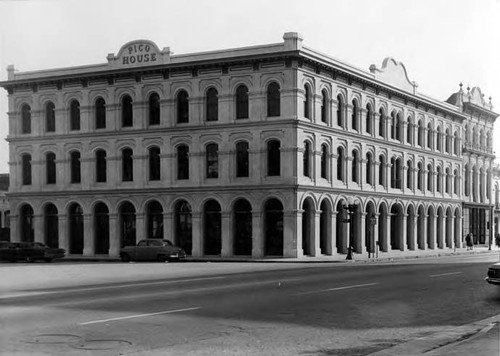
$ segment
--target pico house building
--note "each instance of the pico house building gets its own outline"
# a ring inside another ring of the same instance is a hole
[[[349,249],[353,254],[416,255],[424,251],[461,249],[465,233],[473,232],[478,244],[487,244],[491,238],[492,199],[491,184],[493,124],[497,116],[478,88],[460,90],[444,103],[419,93],[416,83],[410,80],[404,65],[389,58],[366,72],[304,46],[300,34],[286,32],[281,43],[173,56],[168,47],[160,50],[155,43],[144,39],[127,43],[103,64],[20,73],[8,66],[8,80],[0,83],[9,93],[10,186],[9,191],[11,240],[33,240],[64,248],[72,255],[118,255],[121,247],[145,238],[168,238],[192,256],[300,257],[325,255],[344,259]]]

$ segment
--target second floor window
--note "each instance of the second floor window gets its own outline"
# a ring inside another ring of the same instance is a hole
[[[239,177],[248,177],[249,175],[249,156],[248,147],[249,147],[247,142],[238,142],[236,145],[236,176]]]
[[[177,179],[181,180],[188,179],[189,179],[189,150],[188,146],[184,145],[182,145],[177,147]]]
[[[80,159],[81,157],[80,152],[76,151],[72,151],[70,155],[70,166],[71,170],[70,174],[71,178],[71,183],[80,183],[81,181],[81,163]]]
[[[239,119],[245,119],[249,117],[249,106],[248,89],[245,85],[241,85],[237,88],[236,93],[236,118]]]
[[[45,124],[46,132],[55,132],[55,106],[53,102],[49,101],[45,106]]]
[[[99,150],[95,153],[96,161],[96,182],[106,182],[107,178],[107,169],[106,156],[106,152],[103,150]]]
[[[268,85],[267,90],[267,116],[270,117],[276,117],[281,115],[280,112],[280,86],[275,82],[273,82]]]
[[[206,93],[206,120],[209,121],[218,121],[218,93],[216,89],[212,87],[212,88],[208,89]]]
[[[188,94],[185,90],[181,90],[177,95],[177,101],[176,99],[177,109],[177,123],[187,123],[189,120],[189,103],[188,98],[189,100]]]
[[[218,178],[218,145],[216,144],[210,144],[206,146],[206,177],[209,178]]]
[[[32,170],[31,159],[31,155],[27,154],[23,154],[25,155],[22,155],[22,184],[25,185],[31,185],[32,183]]]
[[[78,101],[79,100],[72,100],[70,104],[70,130],[80,130],[80,105]]]
[[[102,129],[106,128],[106,110],[105,103],[104,99],[100,97],[96,100],[95,105],[95,125],[96,129]]]
[[[46,183],[49,184],[55,184],[56,182],[56,164],[55,159],[56,161],[56,156],[54,153],[50,152],[46,154]]]
[[[122,181],[133,181],[133,153],[132,149],[128,148],[126,148],[122,150]]]
[[[133,110],[132,99],[129,95],[124,95],[126,96],[122,97],[121,104],[122,124],[122,127],[132,127],[133,125]]]
[[[156,93],[152,93],[149,97],[149,125],[159,125],[160,123],[160,99],[158,94]]]
[[[309,177],[311,176],[310,167],[310,157],[311,153],[310,144],[309,142],[305,142],[304,146],[303,161],[303,174],[305,177]]]
[[[276,140],[270,140],[267,144],[267,172],[268,176],[278,176],[281,174],[280,155],[280,142]]]
[[[158,147],[151,147],[149,150],[149,179],[152,180],[160,180],[161,174],[161,167],[160,148]]]
[[[22,106],[21,111],[21,133],[26,134],[31,133],[31,109],[29,105],[26,104]]]

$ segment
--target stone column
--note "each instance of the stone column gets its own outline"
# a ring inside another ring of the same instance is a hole
[[[312,233],[314,241],[313,242],[313,247],[311,250],[313,256],[317,256],[321,255],[320,240],[320,221],[321,211],[317,211],[315,212],[314,212],[312,224],[313,229]]]
[[[365,212],[360,212],[360,221],[359,232],[360,236],[358,247],[359,247],[358,251],[361,255],[366,248],[366,219],[367,213]]]
[[[332,223],[331,226],[331,231],[329,235],[328,236],[327,244],[331,250],[331,255],[333,256],[338,255],[337,244],[337,238],[336,234],[337,230],[337,224],[341,222],[337,221],[338,212],[336,211],[332,211],[331,216]]]
[[[221,212],[221,233],[222,247],[221,256],[224,257],[233,256],[233,244],[231,224],[231,220],[232,214],[229,212]]]
[[[402,227],[401,235],[400,251],[405,251],[406,248],[407,250],[407,219],[408,215],[404,213],[402,214],[401,229]]]
[[[84,242],[83,255],[88,256],[93,255],[95,254],[95,250],[94,243],[95,242],[94,235],[94,229],[92,228],[93,224],[93,219],[91,214],[83,214],[83,222],[84,238]]]
[[[68,215],[64,214],[59,214],[58,219],[58,220],[59,242],[58,240],[59,247],[66,250],[66,254],[69,254],[69,242]],[[13,221],[12,220],[11,227],[15,226],[15,225]],[[11,235],[14,236],[16,235]]]
[[[301,249],[301,241],[297,238],[298,232],[297,223],[300,218],[300,216],[297,210],[290,211],[284,211],[284,246],[283,257],[288,257],[297,258]]]
[[[109,236],[110,240],[109,255],[111,257],[115,257],[119,256],[119,252],[121,245],[121,239],[119,235],[120,234],[118,214],[110,213],[109,216]]]
[[[203,252],[202,223],[202,216],[201,212],[193,212],[192,215],[192,256],[195,257],[203,256],[204,250]]]
[[[259,211],[252,211],[252,258],[260,258],[264,256],[264,233],[262,223],[262,213]]]
[[[146,236],[146,232],[145,219],[145,214],[143,213],[136,213],[136,243],[137,243]]]
[[[172,212],[163,212],[163,234],[164,238],[169,240],[171,241],[175,244],[179,244],[174,227],[174,213]]]
[[[33,215],[34,236],[34,241],[37,242],[44,243],[45,238],[43,220],[43,215]]]

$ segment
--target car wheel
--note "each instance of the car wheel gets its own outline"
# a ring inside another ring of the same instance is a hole
[[[130,255],[126,254],[123,254],[121,257],[122,262],[130,262],[131,260]]]
[[[167,257],[164,255],[158,255],[157,258],[158,262],[165,262],[167,261]]]
[[[32,263],[36,260],[31,256],[27,256],[26,258],[26,262],[31,263]]]

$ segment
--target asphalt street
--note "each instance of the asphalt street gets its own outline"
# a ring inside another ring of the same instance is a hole
[[[380,263],[297,264],[217,263],[144,263],[130,264],[112,263],[0,264],[0,272],[4,277],[0,284],[0,315],[2,355],[221,355],[365,355],[454,326],[458,326],[500,314],[500,288],[488,285],[484,281],[487,266],[499,258],[495,255]]]

